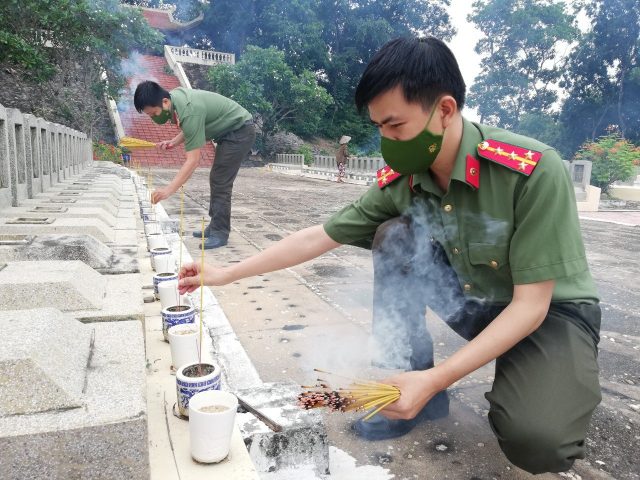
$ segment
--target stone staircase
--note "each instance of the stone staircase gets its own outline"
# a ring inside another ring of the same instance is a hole
[[[178,126],[168,124],[160,125],[155,124],[147,115],[138,113],[133,104],[133,93],[137,84],[145,80],[154,80],[167,90],[182,86],[175,75],[166,73],[171,70],[164,57],[147,55],[141,55],[137,58],[136,73],[127,79],[127,94],[122,96],[118,105],[118,111],[124,132],[124,135],[149,141],[156,142],[173,138],[180,132]],[[135,151],[132,155],[132,162],[143,167],[148,166],[179,168],[185,160],[185,150],[181,145],[171,150],[163,151],[156,149],[151,149]],[[208,167],[212,165],[215,154],[212,143],[208,143],[201,151],[200,167]]]

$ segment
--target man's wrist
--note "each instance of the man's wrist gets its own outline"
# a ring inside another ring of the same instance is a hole
[[[450,371],[442,363],[432,368],[425,371],[425,372],[429,372],[430,377],[430,382],[432,385],[435,384],[439,391],[447,389],[451,384],[455,383],[458,379],[454,377]]]

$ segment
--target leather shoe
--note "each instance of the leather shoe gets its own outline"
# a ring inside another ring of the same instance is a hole
[[[211,236],[211,230],[210,226],[208,226],[205,228],[204,237],[206,238],[210,238]],[[193,237],[201,239],[202,237],[202,232],[201,230],[199,231],[193,231],[192,233]]]
[[[449,399],[446,391],[441,391],[433,397],[415,418],[408,420],[392,420],[378,414],[366,421],[361,419],[353,423],[351,427],[357,435],[367,440],[382,440],[394,438],[404,435],[410,431],[417,425],[426,420],[434,420],[448,416],[449,412]]]
[[[228,241],[227,238],[223,240],[215,236],[211,236],[207,238],[206,239],[204,243],[204,249],[213,249],[221,247],[227,245]]]

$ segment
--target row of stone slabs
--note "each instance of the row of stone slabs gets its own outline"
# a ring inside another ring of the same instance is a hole
[[[142,331],[141,282],[135,257],[135,202],[129,172],[109,163],[102,167],[93,167],[77,180],[67,181],[17,208],[0,210],[0,326],[3,330],[3,340],[0,344],[0,462],[3,478],[148,478],[148,458],[146,424],[144,341]],[[129,235],[129,243],[103,242],[97,232],[119,230]],[[59,194],[74,183],[90,189],[62,203]],[[47,210],[47,220],[40,223],[6,222],[14,218],[39,219],[32,214]],[[102,219],[83,218],[87,208],[95,209]],[[60,204],[76,206],[67,210],[48,208]],[[115,220],[105,222],[106,214]],[[27,212],[43,206],[41,211]]]

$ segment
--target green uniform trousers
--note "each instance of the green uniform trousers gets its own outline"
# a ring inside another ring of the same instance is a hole
[[[547,317],[538,329],[496,360],[495,380],[491,391],[485,395],[490,404],[489,422],[505,455],[515,465],[531,473],[568,471],[576,458],[584,458],[586,432],[592,413],[601,399],[598,377],[597,351],[601,312],[598,304],[563,302],[551,304]],[[378,365],[411,370],[422,370],[433,366],[433,341],[423,321],[427,305],[464,339],[473,340],[505,307],[465,298],[456,275],[439,245],[429,241],[429,235],[417,229],[405,218],[387,221],[379,227],[373,243],[374,275],[374,294],[373,335],[381,353],[375,361]]]

